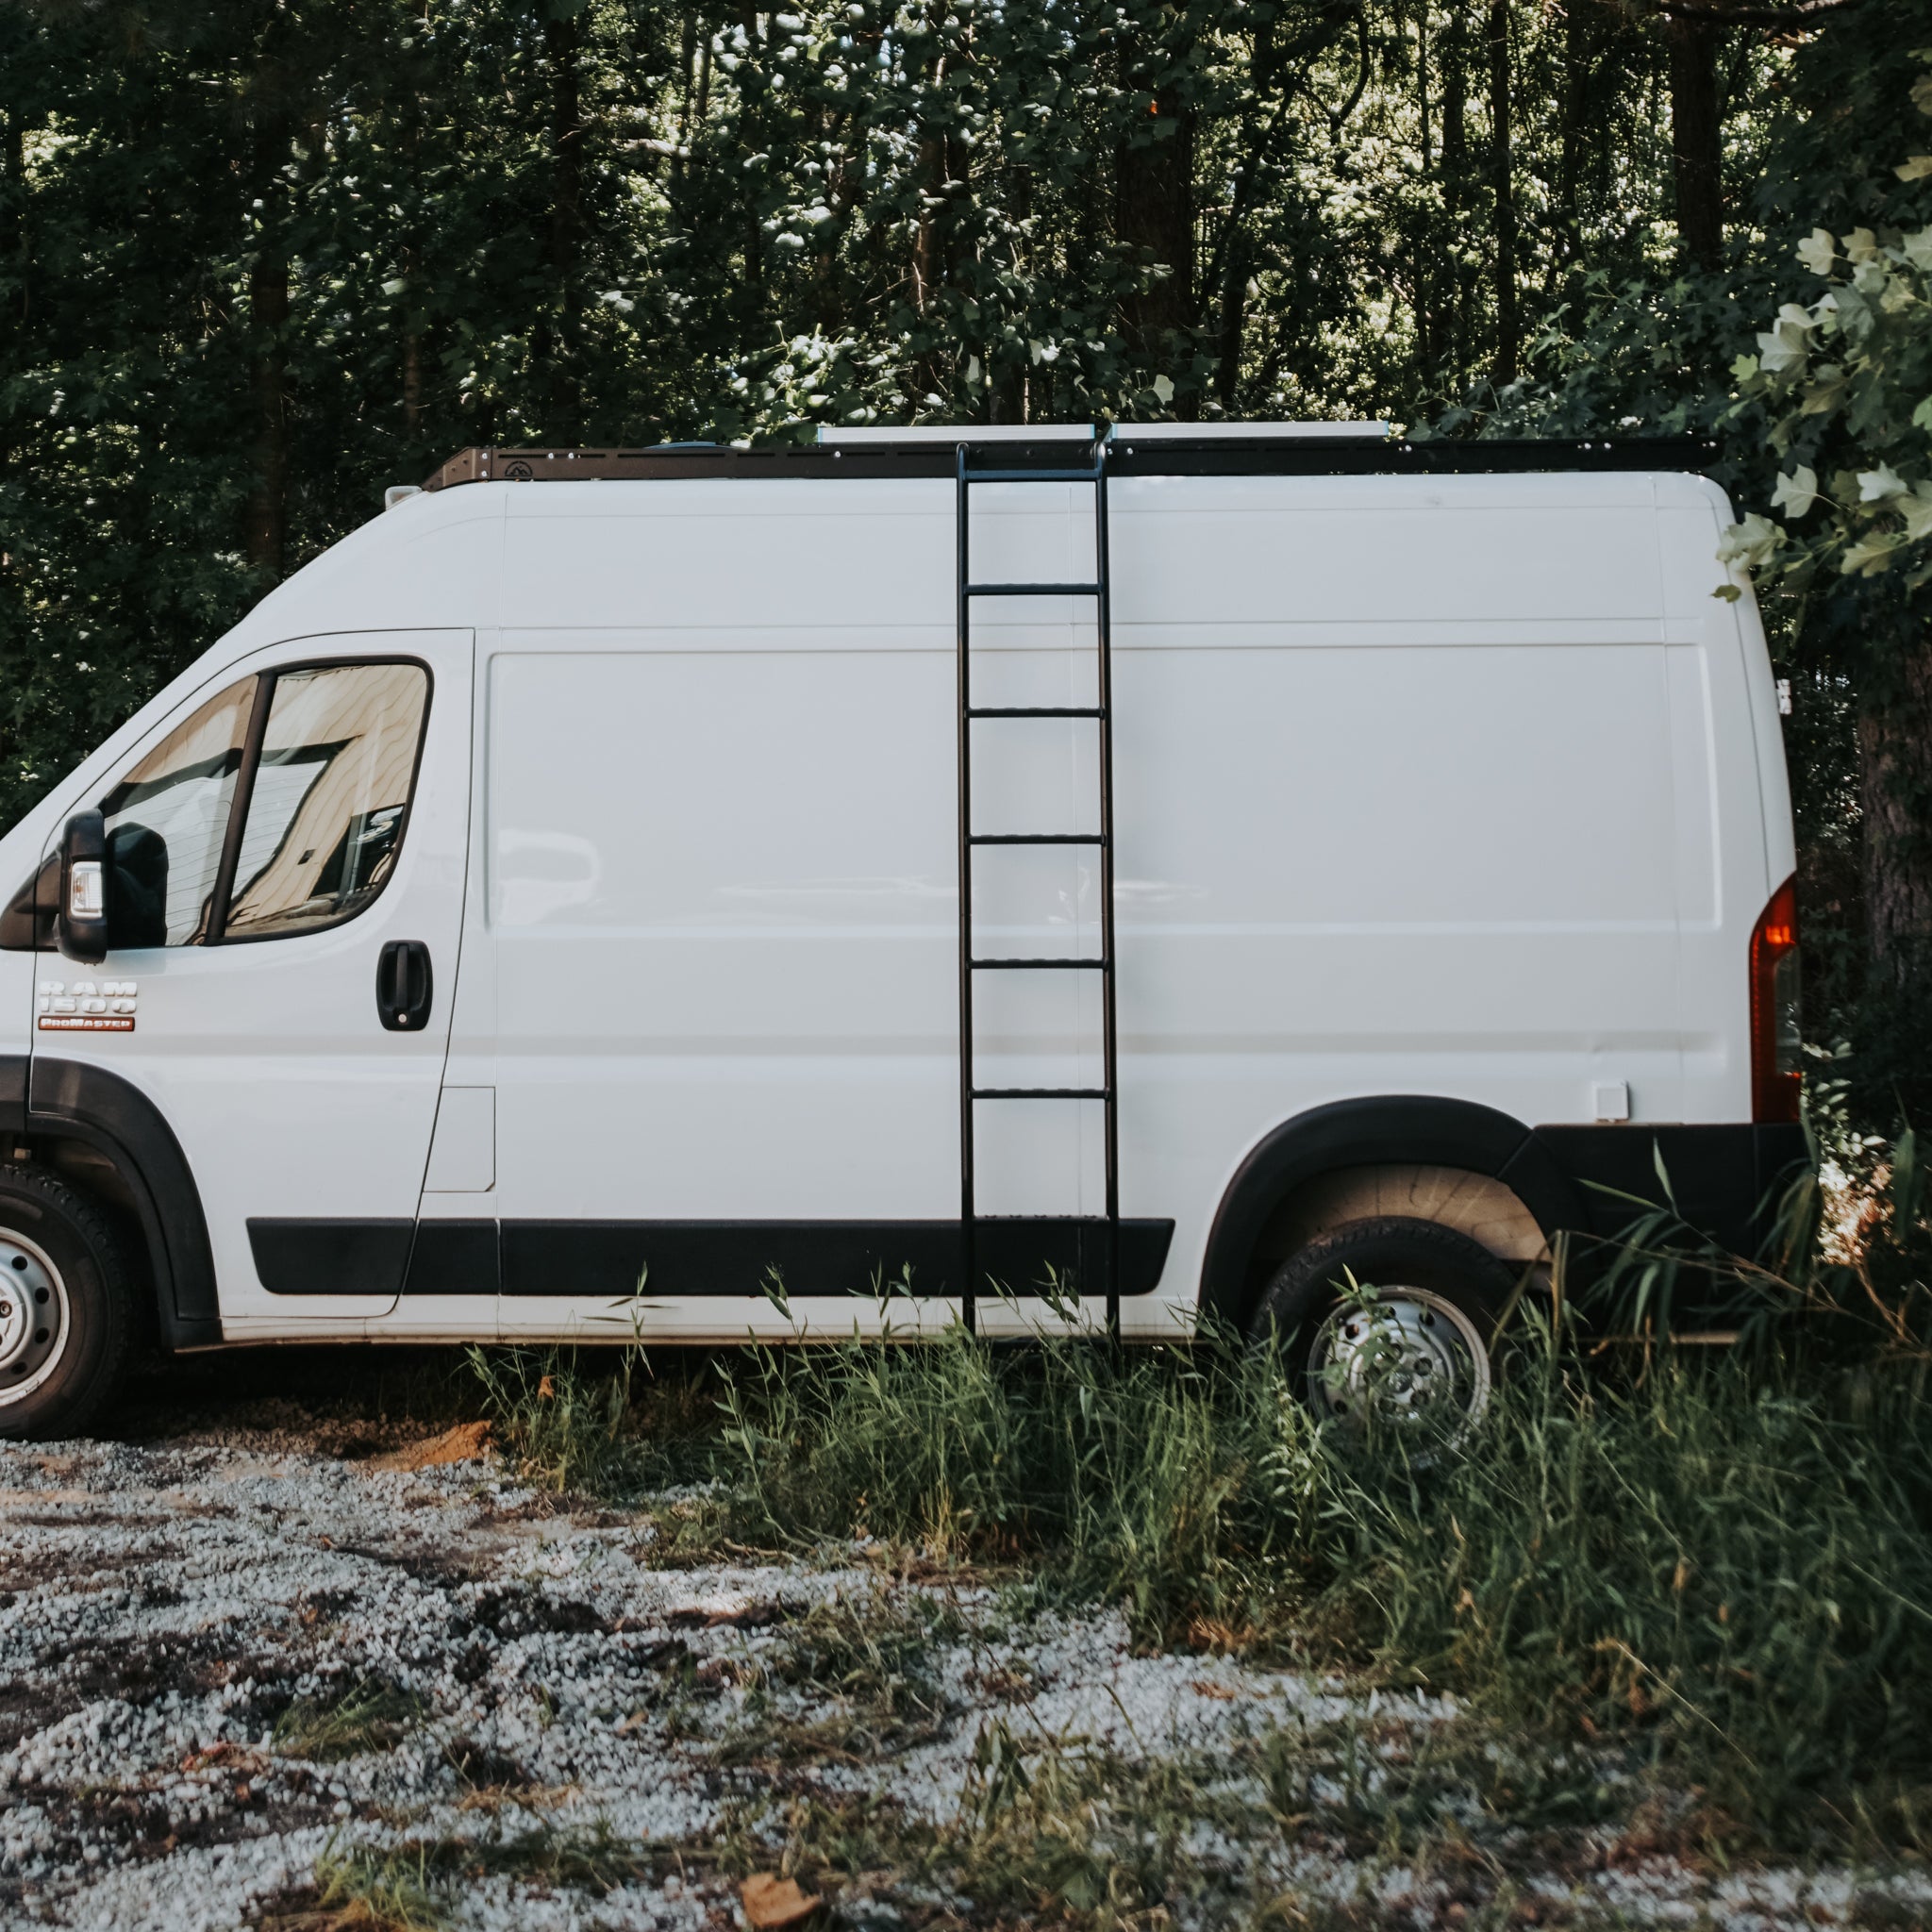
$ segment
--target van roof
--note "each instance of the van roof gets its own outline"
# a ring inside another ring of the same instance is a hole
[[[1115,425],[1106,442],[1109,475],[1380,475],[1498,474],[1592,471],[1706,472],[1718,458],[1716,441],[1693,437],[1575,440],[1418,441],[1383,435],[1379,425],[1330,425],[1334,434],[1309,435],[1310,425]],[[1039,425],[1032,441],[1014,441],[1009,431],[993,438],[976,425],[945,431],[924,425],[896,441],[884,438],[750,447],[704,443],[585,448],[477,446],[460,450],[425,482],[431,492],[472,482],[631,480],[713,475],[847,478],[953,477],[963,448],[970,460],[982,450],[1004,470],[1064,467],[1070,440],[1091,438],[1088,425]]]

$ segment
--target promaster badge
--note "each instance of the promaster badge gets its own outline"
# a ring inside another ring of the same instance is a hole
[[[40,1030],[87,1032],[130,1032],[135,1030],[138,1003],[138,983],[133,980],[111,979],[99,981],[78,980],[71,986],[60,980],[40,980],[37,989],[37,1025]]]

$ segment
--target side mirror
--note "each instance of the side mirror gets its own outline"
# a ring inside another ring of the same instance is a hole
[[[78,963],[97,963],[107,958],[108,927],[108,877],[104,819],[98,809],[76,814],[66,824],[60,852],[59,892],[57,936],[60,953]]]

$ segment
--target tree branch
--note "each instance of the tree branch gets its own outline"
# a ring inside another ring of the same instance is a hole
[[[1731,0],[1657,0],[1656,11],[1671,18],[1706,23],[1721,26],[1749,26],[1777,29],[1796,29],[1811,25],[1824,17],[1859,6],[1861,0],[1793,0],[1791,5],[1774,7],[1731,4]]]

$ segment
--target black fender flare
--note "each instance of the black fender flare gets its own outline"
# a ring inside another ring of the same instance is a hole
[[[129,1191],[146,1245],[162,1341],[170,1349],[208,1345],[222,1340],[214,1264],[199,1191],[180,1144],[154,1102],[124,1077],[99,1066],[38,1054],[0,1058],[0,1127],[25,1134],[70,1138],[92,1145],[110,1161]]]
[[[1251,1150],[1226,1187],[1210,1227],[1202,1269],[1201,1310],[1238,1324],[1248,1315],[1248,1266],[1271,1212],[1293,1188],[1335,1169],[1370,1165],[1405,1164],[1453,1167],[1497,1178],[1518,1195],[1548,1239],[1563,1228],[1588,1230],[1591,1224],[1576,1184],[1528,1125],[1495,1108],[1468,1101],[1433,1096],[1391,1095],[1338,1101],[1310,1109],[1275,1127]]]

